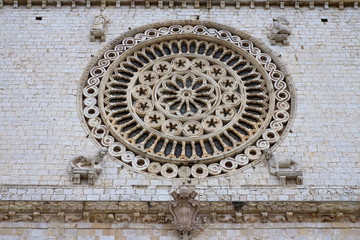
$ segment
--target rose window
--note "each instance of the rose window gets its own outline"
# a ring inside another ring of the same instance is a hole
[[[240,32],[223,30],[209,26],[192,24],[189,21],[187,25],[156,25],[150,29],[141,29],[113,42],[98,57],[95,63],[90,66],[90,71],[85,71],[82,97],[84,120],[94,139],[103,147],[108,147],[110,155],[135,170],[169,178],[202,178],[231,172],[254,164],[260,160],[264,150],[276,147],[289,128],[294,102],[291,95],[292,90],[281,66],[258,41]]]

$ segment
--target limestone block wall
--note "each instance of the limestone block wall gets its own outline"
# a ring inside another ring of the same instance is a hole
[[[77,98],[80,77],[87,64],[97,51],[113,39],[131,29],[155,22],[196,19],[216,22],[244,31],[261,40],[280,55],[292,77],[297,95],[297,107],[295,121],[290,132],[276,152],[289,154],[299,161],[304,171],[304,184],[281,186],[278,179],[270,175],[265,161],[244,171],[220,177],[213,177],[202,180],[192,180],[191,185],[196,185],[202,201],[260,201],[345,200],[359,201],[360,163],[360,136],[359,107],[360,43],[359,10],[347,6],[343,11],[336,8],[325,9],[320,7],[314,9],[287,7],[283,9],[275,6],[267,10],[261,7],[251,8],[245,5],[240,8],[215,6],[211,9],[188,7],[175,9],[139,6],[106,7],[103,13],[111,20],[107,26],[107,41],[102,43],[89,41],[89,32],[95,16],[100,13],[99,5],[89,8],[64,6],[60,8],[34,6],[28,10],[24,5],[16,8],[6,4],[0,11],[0,113],[0,181],[1,185],[0,198],[6,200],[123,200],[166,201],[170,199],[169,190],[180,184],[180,180],[167,180],[137,173],[108,158],[104,164],[104,170],[93,186],[84,185],[74,186],[67,171],[69,160],[77,155],[95,153],[97,148],[84,130],[79,117]],[[267,37],[272,18],[279,16],[284,17],[291,23],[290,46],[271,46]]]
[[[178,234],[172,224],[144,223],[132,223],[67,222],[55,220],[48,223],[35,221],[38,209],[19,214],[10,208],[3,212],[7,200],[45,201],[170,201],[169,191],[179,185],[183,181],[157,178],[135,172],[109,158],[104,161],[104,170],[93,186],[85,185],[73,185],[68,172],[69,160],[78,154],[92,155],[98,148],[87,135],[80,120],[77,99],[80,77],[88,62],[106,44],[130,29],[157,22],[183,20],[213,21],[244,31],[261,40],[280,55],[292,77],[297,96],[296,118],[290,132],[276,152],[289,154],[299,161],[304,172],[304,185],[281,185],[276,177],[270,175],[265,161],[244,171],[218,177],[213,177],[202,180],[193,179],[189,184],[195,187],[201,201],[222,201],[239,203],[253,201],[277,201],[281,202],[300,201],[360,201],[360,163],[360,123],[359,118],[360,90],[360,43],[359,10],[347,4],[343,10],[336,7],[325,8],[318,5],[314,8],[303,6],[297,9],[288,5],[284,9],[272,5],[270,9],[242,4],[240,8],[214,6],[209,9],[189,5],[185,8],[165,8],[138,6],[132,8],[128,5],[117,8],[111,6],[105,7],[104,14],[111,20],[107,26],[107,41],[102,43],[89,41],[89,32],[95,16],[100,13],[100,6],[91,7],[66,5],[58,8],[53,5],[43,8],[37,4],[27,9],[24,4],[16,8],[6,2],[5,6],[0,9],[0,207],[0,239],[148,239],[155,240],[178,239]],[[335,207],[329,216],[313,214],[304,222],[289,222],[281,220],[276,222],[234,223],[203,223],[192,233],[194,239],[359,239],[359,222],[355,219],[336,219],[342,210]],[[281,16],[288,19],[292,33],[289,46],[271,46],[267,37],[272,18]],[[348,203],[356,209],[357,203]],[[346,217],[352,214],[348,209]],[[53,215],[64,216],[60,212]]]

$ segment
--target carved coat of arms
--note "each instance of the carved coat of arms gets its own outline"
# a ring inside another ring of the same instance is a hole
[[[194,191],[190,191],[186,186],[180,188],[179,193],[175,191],[171,192],[171,196],[175,199],[169,203],[169,209],[172,214],[174,218],[174,224],[180,232],[182,236],[189,236],[194,227],[196,223],[196,216],[199,210],[200,205],[199,201],[195,200],[195,197],[199,194]]]

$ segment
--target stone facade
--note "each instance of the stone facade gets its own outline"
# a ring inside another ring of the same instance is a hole
[[[235,202],[241,203],[272,202],[340,202],[354,207],[351,211],[340,207],[328,208],[322,213],[318,209],[305,211],[306,221],[289,222],[286,214],[294,210],[276,210],[277,218],[267,208],[252,213],[258,221],[253,222],[236,222],[236,212],[245,215],[244,211],[219,212],[221,221],[202,223],[192,234],[194,239],[356,239],[359,234],[360,168],[360,140],[359,105],[360,43],[359,11],[356,2],[348,1],[330,4],[325,1],[285,3],[251,2],[226,3],[209,1],[211,8],[204,1],[197,7],[196,2],[175,2],[175,7],[171,7],[171,2],[157,2],[147,1],[137,4],[133,0],[117,6],[117,1],[109,2],[102,13],[110,21],[105,25],[106,42],[90,41],[90,31],[103,3],[94,2],[94,6],[87,7],[86,3],[36,2],[0,1],[4,5],[0,10],[0,64],[0,112],[0,185],[0,239],[178,239],[176,228],[169,223],[114,222],[84,221],[77,223],[65,222],[67,211],[58,209],[55,214],[61,220],[32,222],[38,216],[43,217],[44,209],[31,209],[22,212],[23,205],[15,209],[3,207],[11,202],[24,201],[41,202],[64,201],[85,204],[89,201],[142,202],[146,205],[154,202],[165,203],[171,200],[170,192],[183,183],[193,186],[199,194],[200,203],[219,202],[226,205]],[[277,176],[271,175],[266,161],[248,165],[241,171],[203,179],[166,179],[135,171],[106,155],[102,162],[103,170],[91,187],[85,183],[74,185],[69,172],[69,162],[76,156],[92,156],[99,148],[82,124],[78,99],[81,75],[88,64],[101,48],[116,38],[132,29],[159,22],[181,20],[195,20],[219,23],[247,33],[263,42],[284,64],[294,84],[297,103],[293,125],[282,143],[274,150],[276,154],[284,155],[297,161],[303,171],[303,184],[296,185],[294,179],[282,186]],[[268,37],[273,19],[281,16],[290,22],[291,35],[287,38],[289,45],[276,44],[272,46]],[[204,214],[209,218],[215,211]],[[122,212],[105,212],[110,215]],[[76,217],[80,212],[71,212]]]

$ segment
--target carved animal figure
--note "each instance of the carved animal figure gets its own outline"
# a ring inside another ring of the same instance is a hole
[[[235,222],[235,220],[234,216],[230,215],[220,215],[217,217],[219,222],[227,223],[231,223]]]
[[[276,17],[278,18],[273,18],[273,24],[272,26],[271,33],[276,34],[286,34],[290,35],[291,33],[290,29],[286,26],[291,24],[286,20],[287,19],[280,17]]]
[[[85,169],[91,170],[96,169],[96,172],[99,174],[102,170],[99,164],[103,159],[105,156],[107,152],[107,148],[101,148],[98,153],[94,156],[89,158],[82,156],[75,157],[75,158],[71,160],[70,164],[72,169],[82,169],[87,170]]]
[[[9,219],[8,215],[6,214],[0,214],[0,221],[5,221]]]
[[[298,164],[294,159],[290,158],[278,158],[280,157],[275,158],[272,152],[268,150],[266,150],[265,153],[265,159],[268,160],[270,172],[270,174],[275,175],[281,170],[295,171],[299,169]]]
[[[322,222],[334,222],[335,220],[335,216],[329,215],[324,215],[322,218]]]
[[[94,42],[96,38],[100,38],[100,39],[103,43],[106,39],[105,30],[105,24],[109,22],[109,20],[101,14],[97,16],[96,15],[93,26],[90,31],[90,41]]]
[[[285,18],[278,17],[273,19],[272,28],[271,26],[270,32],[268,35],[269,40],[270,38],[271,45],[273,45],[277,42],[281,42],[283,45],[287,45],[289,44],[288,37],[291,33],[290,28],[286,26],[290,24]]]
[[[96,15],[92,29],[93,30],[103,30],[105,25],[105,24],[109,22],[109,20],[101,14],[97,16]]]
[[[141,221],[144,223],[156,222],[158,219],[157,215],[145,215],[142,219]]]
[[[268,219],[272,222],[277,222],[275,223],[280,222],[286,222],[286,217],[282,215],[277,215],[273,216],[268,216]]]
[[[259,219],[255,216],[251,215],[245,215],[244,218],[245,221],[251,223],[257,222],[258,220]]]
[[[18,214],[20,215],[15,215],[14,219],[12,219],[16,222],[21,221],[32,221],[32,219],[33,219],[31,215],[27,214]]]
[[[131,222],[132,219],[131,218],[128,214],[115,214],[115,220],[119,222]]]
[[[82,214],[66,214],[65,217],[65,222],[76,222],[80,221],[83,217]]]

